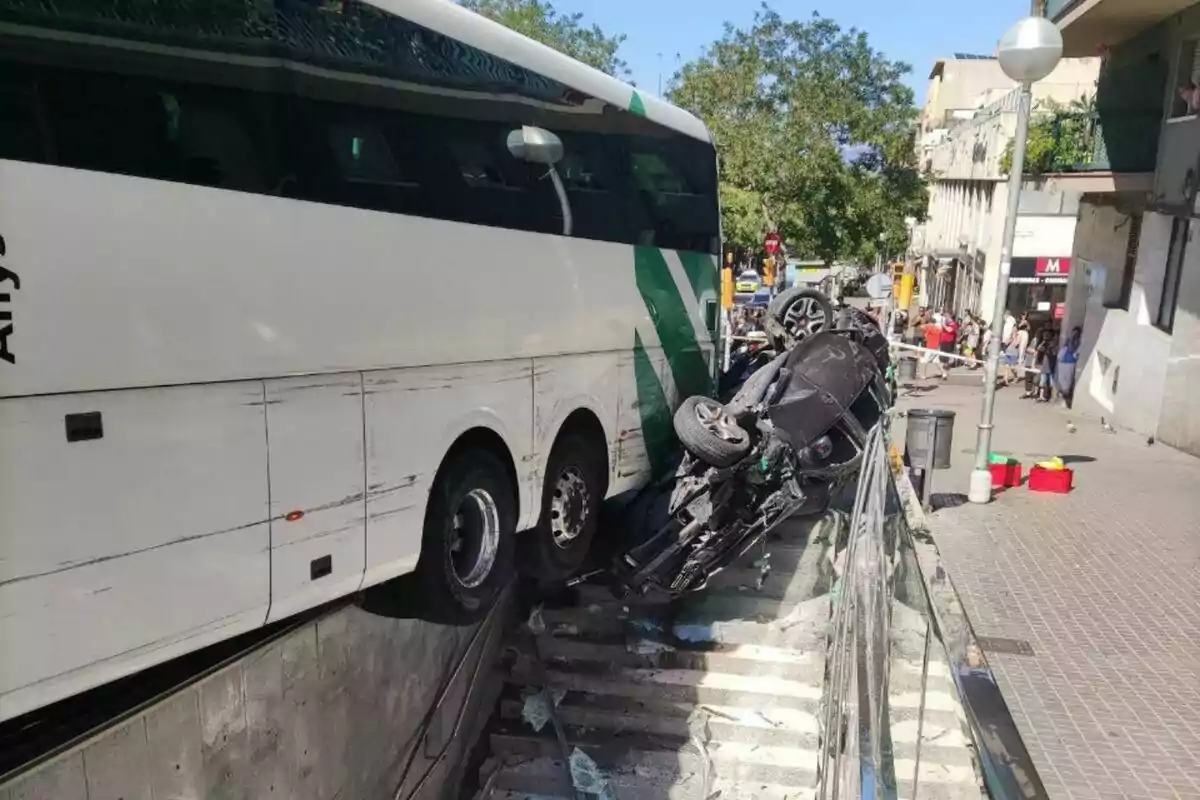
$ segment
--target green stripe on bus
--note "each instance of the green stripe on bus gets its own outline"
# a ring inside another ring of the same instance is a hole
[[[633,91],[629,107],[629,111],[636,116],[646,117],[646,109],[643,101],[638,92]]]
[[[663,254],[658,248],[639,246],[635,248],[635,271],[636,281],[670,366],[680,400],[692,395],[709,395],[712,390],[712,376],[696,337],[691,315],[679,291]]]
[[[657,373],[640,337],[635,330],[635,341],[633,353],[633,360],[638,406],[646,452],[655,478],[665,469],[676,447],[671,408],[661,382],[661,377]]]
[[[718,288],[718,278],[714,260],[712,256],[706,254],[688,251],[677,251],[687,277],[698,302],[701,301],[705,293],[711,292],[716,296]]]
[[[707,321],[707,312],[705,305],[706,297],[715,304],[719,298],[719,280],[714,258],[706,254],[688,251],[677,251],[686,275],[694,293],[701,321]],[[710,342],[716,342],[716,330],[708,331]]]

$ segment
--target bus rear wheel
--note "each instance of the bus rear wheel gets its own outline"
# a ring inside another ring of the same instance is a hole
[[[582,566],[588,554],[598,526],[598,520],[605,491],[606,465],[604,454],[589,437],[576,433],[567,433],[556,442],[550,454],[544,480],[542,506],[538,526],[520,536],[519,547],[521,571],[533,577],[545,580],[561,580],[571,576]]]
[[[432,490],[426,515],[420,558],[416,570],[420,594],[417,599],[422,608],[421,616],[431,621],[449,624],[471,624],[486,616],[512,575],[516,518],[515,489],[502,462],[489,452],[475,450],[461,453],[443,467]]]

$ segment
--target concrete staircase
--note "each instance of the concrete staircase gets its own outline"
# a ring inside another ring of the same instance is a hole
[[[834,542],[845,517],[835,513],[817,519],[789,521],[767,546],[771,571],[763,581],[760,552],[715,577],[706,591],[672,611],[624,606],[604,587],[584,586],[571,606],[542,609],[534,620],[535,637],[526,630],[513,638],[503,665],[505,688],[490,735],[492,756],[482,768],[478,800],[543,800],[576,797],[553,725],[547,722],[536,731],[523,714],[544,706],[543,684],[559,699],[556,711],[571,753],[577,749],[593,761],[612,797],[627,800],[807,800],[816,796]],[[980,793],[947,792],[952,787],[976,785],[954,698],[942,690],[926,696],[918,798],[980,798]],[[915,765],[924,629],[915,650],[911,643],[919,618],[893,628],[893,638],[902,637],[906,662],[894,666],[891,700],[897,774],[911,786]]]

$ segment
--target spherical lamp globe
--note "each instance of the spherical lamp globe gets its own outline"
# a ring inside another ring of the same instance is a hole
[[[1062,57],[1063,43],[1061,33],[1053,23],[1042,17],[1027,17],[1010,28],[999,41],[997,55],[1002,70],[1009,78],[1022,83],[1031,83],[1044,79],[1055,69]]]

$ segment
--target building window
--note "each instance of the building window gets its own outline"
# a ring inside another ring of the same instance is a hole
[[[1111,289],[1105,285],[1104,306],[1108,308],[1129,310],[1142,225],[1142,214],[1131,215],[1128,231],[1127,245],[1119,285],[1114,285]]]
[[[1184,117],[1200,113],[1200,56],[1200,39],[1189,39],[1182,42],[1175,74],[1175,93],[1171,113],[1172,118]]]
[[[1189,234],[1189,218],[1173,218],[1171,236],[1159,305],[1155,325],[1169,334],[1173,329],[1184,256]]]

